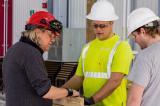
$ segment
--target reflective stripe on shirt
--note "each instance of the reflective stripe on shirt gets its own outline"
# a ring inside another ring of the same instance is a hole
[[[107,73],[103,72],[85,72],[85,75],[83,76],[90,78],[100,78],[107,79],[108,77],[107,78]]]
[[[117,49],[117,48],[121,42],[121,40],[118,40],[111,51],[110,56],[109,54],[109,59],[107,65],[107,72],[106,73],[102,72],[87,72],[87,69],[85,73],[84,68],[85,70],[84,66],[85,68],[84,61],[86,55],[86,51],[87,52],[90,45],[88,44],[87,44],[82,53],[82,67],[83,73],[85,77],[94,78],[98,78],[109,79],[111,74],[111,66],[112,62],[115,52]]]

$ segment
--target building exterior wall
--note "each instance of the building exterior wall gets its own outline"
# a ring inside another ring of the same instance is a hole
[[[68,21],[67,23],[68,17],[68,5],[67,7],[68,3],[67,4],[68,0],[53,0],[52,4],[53,3],[54,4],[50,5],[54,7],[50,9],[54,9],[52,10],[48,10],[50,11],[54,12],[53,13],[56,17],[56,18],[62,22],[64,27],[68,27]]]
[[[57,18],[58,19],[62,22],[65,28],[86,28],[86,17],[85,19],[86,11],[86,2],[88,1],[84,0],[53,0],[53,12]]]
[[[42,0],[33,0],[35,1],[31,0],[13,0],[13,43],[17,42],[19,39],[21,35],[22,30],[23,31],[28,18],[29,18],[30,14],[30,10],[34,10],[36,11],[40,10],[43,10],[41,4],[42,6],[41,2],[42,4]]]
[[[144,7],[150,8],[152,10],[157,14],[160,15],[160,0],[107,0],[110,1],[112,3],[115,8],[115,10],[118,16],[119,16],[119,20],[115,21],[114,28],[114,32],[118,34],[119,36],[120,34],[121,39],[128,39],[127,34],[127,17],[131,11],[137,8]],[[95,37],[94,33],[93,32],[91,27],[90,26],[90,21],[87,20],[87,41],[90,41],[94,39]],[[139,51],[140,49],[138,45],[134,42],[131,40],[130,39],[130,43],[131,45],[133,50],[137,50]],[[92,4],[98,0],[87,0],[87,11],[89,11]]]
[[[79,57],[82,47],[86,42],[86,17],[86,0],[53,0],[53,6],[54,6],[53,10],[53,14],[62,22],[64,27],[63,32],[59,40],[59,42],[57,42],[53,45],[49,51],[48,58],[49,59],[60,61],[77,61]]]
[[[137,9],[139,7],[147,7],[154,11],[157,15],[158,13],[158,1],[160,0],[136,0],[136,5]],[[159,11],[160,11],[160,10],[159,9]]]
[[[69,28],[86,28],[86,2],[88,1],[84,0],[69,0]]]
[[[59,56],[60,55],[61,55],[61,60],[63,60],[62,58],[67,58],[66,55],[70,56],[70,46],[67,46],[67,41],[71,41],[75,42],[77,46],[75,47],[82,47],[83,44],[94,39],[96,35],[94,35],[91,27],[90,26],[90,22],[86,19],[86,15],[90,10],[91,5],[97,0],[48,0],[48,1],[53,4],[51,5],[53,10],[51,10],[56,17],[57,18],[61,21],[63,22],[64,28],[68,28],[69,29],[63,32],[67,33],[68,30],[69,32],[68,34],[74,34],[70,36],[66,34],[65,37],[61,37],[61,42],[57,50],[61,52],[62,53],[57,52]],[[114,32],[120,35],[122,39],[126,39],[127,37],[126,31],[127,31],[126,23],[127,19],[127,15],[128,15],[130,11],[136,8],[144,6],[150,8],[158,14],[160,14],[159,6],[160,4],[159,0],[108,0],[114,5],[115,9],[115,10],[119,17],[119,20],[115,21],[114,28]],[[13,43],[17,42],[19,40],[21,33],[24,29],[24,25],[26,24],[27,19],[30,15],[30,10],[36,10],[34,11],[41,10],[45,10],[41,8],[41,4],[43,0],[32,0],[13,0]],[[69,31],[73,31],[74,29],[77,34],[77,30],[79,30],[81,35],[83,33],[80,32],[83,32],[87,30],[87,34],[82,35],[80,36],[84,38],[78,40],[84,40],[76,43],[77,37],[75,33],[72,33]],[[132,48],[135,48],[135,43],[131,43],[134,47]],[[76,55],[77,57],[79,53],[77,53]]]

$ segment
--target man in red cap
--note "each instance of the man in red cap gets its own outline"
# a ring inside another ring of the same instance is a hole
[[[38,11],[29,18],[28,22],[25,27],[25,31],[22,32],[22,37],[21,35],[20,41],[15,44],[8,50],[6,55],[4,58],[2,69],[3,71],[3,78],[5,90],[6,98],[6,106],[52,106],[52,99],[57,99],[62,98],[68,96],[78,96],[79,94],[77,91],[70,89],[59,88],[52,86],[50,81],[48,78],[47,73],[42,56],[43,52],[48,51],[51,44],[55,41],[55,37],[60,35],[60,34],[62,30],[62,23],[57,20],[56,20],[54,16],[48,12],[42,11]]]

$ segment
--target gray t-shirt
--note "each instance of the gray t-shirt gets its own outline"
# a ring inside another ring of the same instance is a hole
[[[144,87],[144,91],[142,97],[143,95],[142,99],[141,106],[160,106],[160,42],[159,42],[151,45],[147,48],[143,50],[137,55],[132,68],[128,76],[128,79],[131,81]]]

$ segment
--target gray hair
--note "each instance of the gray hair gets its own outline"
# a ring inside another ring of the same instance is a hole
[[[22,37],[24,37],[28,38],[39,46],[40,46],[39,41],[39,37],[38,39],[37,32],[36,33],[35,29],[31,30],[26,30],[22,32]],[[41,30],[41,31],[45,31],[45,29],[43,28],[37,28]]]

